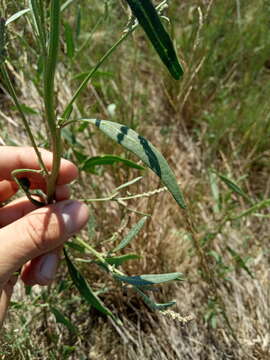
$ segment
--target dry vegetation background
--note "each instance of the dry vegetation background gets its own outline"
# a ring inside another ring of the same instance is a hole
[[[174,38],[178,52],[185,65],[185,77],[177,83],[169,77],[141,30],[135,32],[104,65],[76,105],[75,115],[109,119],[128,125],[150,140],[163,154],[174,170],[189,206],[189,212],[198,230],[197,245],[192,241],[184,218],[170,194],[164,191],[154,195],[127,202],[125,207],[112,202],[91,204],[90,230],[80,234],[100,250],[110,249],[112,233],[117,242],[140,217],[136,212],[128,211],[127,207],[152,215],[141,233],[131,244],[128,250],[139,253],[141,259],[127,263],[124,268],[129,275],[180,271],[186,276],[186,281],[162,286],[154,296],[162,302],[175,298],[178,304],[173,309],[188,321],[181,322],[150,311],[135,293],[122,288],[98,269],[94,264],[77,263],[95,290],[104,291],[101,298],[124,322],[122,329],[84,303],[71,282],[63,261],[55,283],[48,288],[33,289],[31,295],[26,295],[22,284],[18,284],[5,328],[1,334],[1,359],[123,359],[184,360],[259,359],[266,360],[270,358],[269,247],[269,208],[265,208],[234,221],[224,221],[229,214],[239,214],[251,206],[245,199],[234,193],[209,170],[214,169],[237,182],[254,203],[268,198],[270,190],[269,164],[270,156],[269,140],[270,40],[270,3],[266,0],[193,0],[185,1],[171,0],[166,14],[171,20],[168,28]],[[61,62],[58,68],[58,107],[60,112],[78,84],[78,76],[83,76],[120,35],[127,22],[127,12],[121,1],[108,1],[108,14],[104,10],[104,1],[81,1],[74,2],[66,9],[64,21],[75,27],[78,9],[81,8],[81,30],[77,43],[78,49],[92,31],[92,37],[85,47],[71,59],[67,58],[64,36],[61,45]],[[32,35],[26,20],[20,19],[10,27],[8,66],[21,99],[30,109],[26,110],[40,146],[48,146],[45,130],[42,124],[42,104],[37,88],[40,80],[37,75],[38,58],[32,47]],[[142,174],[124,166],[115,165],[100,168],[97,175],[82,172],[73,187],[73,197],[82,198],[104,197],[115,187]],[[137,160],[93,129],[72,125],[65,131],[65,156],[76,161],[74,151],[93,156],[100,154],[116,154]],[[0,110],[1,144],[16,145],[29,144],[18,116],[6,94],[3,90],[0,95]],[[143,179],[128,189],[132,194],[152,191],[162,186],[154,175],[145,170]],[[58,322],[48,309],[53,305],[77,327],[76,333]],[[24,2],[2,0],[2,10],[6,17],[28,5]],[[202,266],[204,259],[208,263],[209,275]],[[74,258],[84,257],[73,249]]]

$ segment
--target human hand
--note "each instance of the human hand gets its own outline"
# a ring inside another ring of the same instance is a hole
[[[88,209],[86,205],[77,201],[67,200],[69,196],[68,184],[77,177],[77,168],[71,162],[62,159],[56,189],[56,199],[58,203],[38,208],[26,198],[17,199],[0,208],[0,328],[3,323],[16,280],[13,274],[21,268],[20,278],[28,285],[48,285],[54,278],[58,263],[62,244],[72,235],[80,230],[86,223],[88,219]],[[0,146],[0,202],[6,201],[17,192],[18,188],[11,175],[12,170],[23,168],[40,169],[34,149],[30,148]],[[45,191],[45,183],[43,179],[31,173],[26,173],[31,183],[31,189],[41,189]],[[45,165],[50,170],[52,166],[52,154],[45,150],[40,150]]]

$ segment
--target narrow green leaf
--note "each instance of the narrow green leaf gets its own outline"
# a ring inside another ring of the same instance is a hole
[[[75,47],[73,35],[73,30],[69,24],[67,23],[65,23],[64,26],[65,31],[64,32],[66,45],[66,49],[67,55],[69,58],[73,58],[75,51]]]
[[[109,257],[105,258],[105,260],[108,264],[118,266],[122,265],[125,262],[130,260],[139,259],[140,257],[140,256],[136,254],[133,254],[129,253],[131,254],[120,255],[122,256]]]
[[[135,154],[148,166],[159,176],[164,184],[169,190],[180,207],[184,209],[186,208],[183,196],[178,186],[176,178],[162,154],[148,141],[133,130],[124,125],[114,122],[95,119],[80,119],[89,122],[95,125],[104,133],[109,137],[120,144],[125,148],[129,150]]]
[[[21,10],[17,12],[7,19],[6,24],[7,25],[16,20],[25,14],[29,12],[30,12],[30,8],[26,8],[26,9]]]
[[[113,314],[102,302],[95,294],[94,292],[86,280],[80,273],[74,265],[69,258],[67,253],[64,248],[64,253],[68,268],[71,277],[75,285],[79,291],[81,295],[88,303],[94,307],[99,311],[104,314],[109,316],[115,321],[119,323],[120,320],[116,318]]]
[[[138,177],[127,182],[123,184],[122,184],[116,188],[115,189],[114,191],[118,191],[135,183],[139,181],[144,177],[141,176],[139,177]]]
[[[64,2],[61,6],[61,12],[62,12],[71,4],[73,4],[71,3],[75,1],[73,0],[68,0]]]
[[[147,305],[148,305],[151,310],[157,310],[161,311],[166,309],[176,304],[176,302],[175,301],[171,301],[167,303],[163,303],[163,304],[156,303],[152,300],[142,291],[139,288],[135,287],[133,288],[139,293],[143,300],[146,304]]]
[[[142,218],[141,218],[138,223],[134,225],[128,233],[122,240],[117,247],[115,247],[112,251],[112,252],[116,252],[122,249],[127,246],[130,242],[139,232],[145,223],[147,219],[147,216],[146,216]]]
[[[183,281],[183,276],[181,273],[177,272],[176,273],[160,274],[154,274],[135,276],[123,276],[116,274],[113,275],[115,278],[123,282],[139,287],[151,285],[158,284],[174,280],[179,280]]]
[[[270,199],[266,199],[256,204],[248,209],[244,211],[240,214],[233,217],[232,216],[232,220],[240,219],[241,218],[249,215],[263,208],[270,206]]]
[[[4,18],[0,18],[0,66],[5,61],[6,57],[6,27],[5,29],[6,23]]]
[[[66,316],[63,315],[57,308],[50,306],[50,311],[52,312],[55,317],[56,322],[59,323],[63,324],[69,331],[75,334],[79,332],[78,331],[77,329]]]
[[[101,165],[112,165],[116,163],[122,163],[129,167],[139,169],[144,171],[144,167],[141,166],[132,161],[126,159],[118,156],[112,155],[108,154],[110,155],[97,156],[88,158],[84,163],[81,170],[92,173],[95,173],[95,167]]]
[[[239,266],[245,270],[251,278],[255,278],[254,277],[252,273],[248,267],[247,267],[246,263],[240,255],[234,250],[231,247],[227,246],[227,248],[230,253],[233,257]]]
[[[246,200],[251,201],[248,195],[233,181],[227,177],[219,173],[215,172],[222,181],[227,185],[229,189],[246,199]]]
[[[172,42],[169,35],[165,29],[155,8],[150,0],[126,0],[132,11],[134,15],[144,30],[149,39],[163,62],[167,67],[173,77],[177,80],[182,76],[183,70],[179,62]]]

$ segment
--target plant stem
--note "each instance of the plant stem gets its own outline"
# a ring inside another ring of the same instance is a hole
[[[0,71],[2,75],[8,91],[16,106],[20,114],[25,128],[28,136],[29,136],[31,143],[36,153],[40,167],[44,171],[46,175],[48,175],[48,171],[42,159],[41,155],[37,146],[33,135],[27,120],[21,106],[19,102],[14,88],[9,76],[4,62],[0,67]]]
[[[54,85],[55,73],[57,62],[59,46],[60,28],[60,0],[51,0],[50,17],[50,26],[49,45],[48,54],[45,60],[44,87],[44,100],[46,119],[48,126],[50,139],[51,141],[53,156],[53,162],[52,171],[47,182],[47,191],[48,201],[50,204],[53,200],[55,190],[55,186],[59,172],[61,156],[61,142],[60,129],[57,125],[56,121],[54,95]]]
[[[123,34],[121,38],[115,43],[113,45],[102,57],[88,74],[84,80],[82,82],[78,88],[70,101],[66,107],[66,108],[63,113],[62,118],[66,119],[67,118],[67,114],[71,113],[70,110],[73,104],[78,96],[81,92],[81,91],[85,89],[89,81],[93,76],[99,68],[111,54],[132,32],[136,29],[138,25],[137,24],[133,26],[127,31],[127,32]]]

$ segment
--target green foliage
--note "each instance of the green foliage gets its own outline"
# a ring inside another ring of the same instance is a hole
[[[101,156],[98,156],[92,157],[85,159],[82,165],[81,170],[95,174],[96,174],[96,167],[102,165],[112,165],[116,163],[122,163],[127,166],[131,168],[140,169],[138,170],[143,170],[145,169],[141,166],[135,163],[134,162],[118,156],[112,155],[105,155]]]
[[[185,209],[186,207],[183,196],[179,188],[174,174],[163,156],[154,146],[143,137],[138,134],[133,130],[124,125],[117,123],[103,120],[89,119],[83,119],[84,121],[88,121],[92,124],[94,124],[104,133],[109,137],[121,145],[135,154],[149,167],[159,176],[164,184],[169,190],[180,207],[180,208]]]
[[[154,7],[151,0],[126,0],[132,11],[147,35],[158,54],[163,62],[167,67],[173,77],[178,81],[183,74],[183,70],[179,62],[170,37],[164,28]]]

